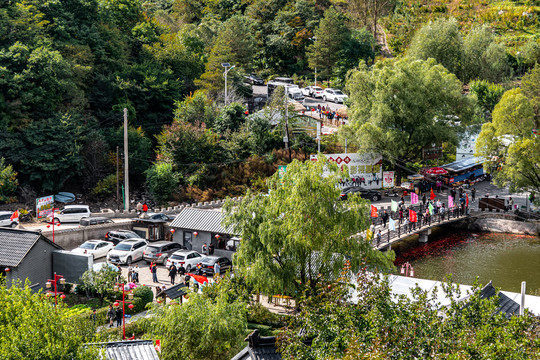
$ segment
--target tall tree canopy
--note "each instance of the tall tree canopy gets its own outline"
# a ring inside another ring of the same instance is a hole
[[[358,145],[360,152],[379,152],[392,163],[418,161],[422,155],[422,148],[435,143],[456,143],[458,123],[467,124],[472,120],[474,100],[461,94],[462,85],[456,77],[432,59],[426,61],[404,58],[397,60],[387,60],[376,63],[371,69],[364,65],[350,73],[348,80],[348,90],[350,94],[350,125],[343,129],[341,135]]]
[[[287,166],[285,173],[281,178],[277,172],[268,181],[269,194],[254,194],[249,192],[240,203],[227,202],[224,208],[226,225],[234,227],[234,231],[243,239],[235,255],[235,267],[251,281],[258,289],[271,293],[300,293],[307,288],[314,291],[319,284],[338,278],[347,259],[354,270],[366,259],[371,266],[392,267],[393,253],[383,253],[373,249],[371,243],[357,234],[367,228],[369,220],[369,203],[355,194],[345,202],[339,200],[340,190],[335,186],[340,175],[337,166],[322,161],[301,163],[295,160]]]

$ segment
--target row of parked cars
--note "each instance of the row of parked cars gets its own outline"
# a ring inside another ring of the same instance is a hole
[[[140,260],[144,260],[148,263],[152,262],[165,265],[168,267],[174,263],[177,267],[181,265],[188,271],[199,271],[209,275],[213,275],[213,267],[216,262],[220,263],[222,273],[232,269],[232,263],[227,257],[211,256],[204,256],[196,251],[186,249],[178,243],[166,241],[162,241],[149,243],[144,239],[140,238],[135,232],[127,230],[117,230],[106,233],[106,240],[89,240],[71,252],[90,255],[95,259],[106,256],[108,262],[115,265],[122,264],[131,264]]]

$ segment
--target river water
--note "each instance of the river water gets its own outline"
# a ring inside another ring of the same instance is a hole
[[[395,265],[399,269],[402,263],[409,262],[414,266],[415,277],[440,281],[444,280],[446,274],[452,274],[452,281],[471,286],[477,276],[482,286],[492,280],[494,286],[503,290],[515,292],[520,292],[522,280],[527,282],[527,293],[533,295],[540,295],[540,237],[536,236],[458,231],[439,228],[430,235],[428,244],[419,243],[417,235],[392,246],[396,253]]]

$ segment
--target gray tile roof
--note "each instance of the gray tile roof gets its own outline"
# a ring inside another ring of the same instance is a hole
[[[222,212],[215,210],[209,210],[193,208],[185,208],[175,217],[170,226],[172,228],[178,228],[190,230],[235,235],[230,227],[228,230],[221,225],[222,217]]]
[[[0,266],[8,266],[17,267],[27,254],[40,238],[48,242],[58,249],[62,249],[61,247],[53,243],[38,232],[19,229],[4,228],[0,228]]]
[[[497,289],[493,286],[491,281],[481,290],[480,297],[483,299],[488,299],[494,296],[498,296],[498,313],[503,313],[509,318],[514,315],[518,315],[519,313],[520,305],[501,292],[497,293]]]
[[[160,360],[157,354],[152,340],[134,340],[132,341],[124,341],[95,344],[88,344],[91,345],[96,345],[105,348],[105,359],[112,360]]]
[[[281,360],[281,354],[277,351],[276,342],[276,336],[264,337],[259,336],[259,330],[255,329],[244,341],[248,341],[248,345],[230,360]]]

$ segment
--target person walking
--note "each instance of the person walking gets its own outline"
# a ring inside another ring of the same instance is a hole
[[[171,284],[174,285],[175,283],[175,278],[177,274],[177,269],[174,263],[173,262],[169,269],[169,276],[171,280]]]
[[[208,248],[206,243],[203,243],[202,247],[202,251],[203,255],[208,255]]]
[[[473,202],[475,201],[476,191],[477,190],[473,187],[471,190],[471,197]]]
[[[122,326],[123,316],[123,312],[120,306],[118,306],[116,310],[116,317],[117,327],[118,327]]]
[[[109,305],[109,309],[107,312],[107,318],[109,321],[109,328],[114,326],[114,321],[116,318],[116,313],[114,310],[112,305]]]
[[[404,217],[403,210],[404,209],[400,208],[399,213],[399,224],[402,224]]]
[[[157,266],[155,262],[152,262],[150,265],[150,270],[152,274],[153,282],[155,283],[159,283],[157,276]]]
[[[382,237],[381,230],[379,229],[377,234],[376,237],[377,246],[379,246],[380,242],[381,244]]]
[[[221,272],[221,267],[219,263],[219,261],[216,261],[214,265],[214,276],[220,276]]]
[[[148,206],[145,202],[142,207],[142,210],[144,214],[145,212],[145,215],[148,211]]]
[[[185,278],[186,270],[182,264],[180,263],[177,269],[177,273],[179,274],[180,278],[180,282],[183,282],[185,285]]]
[[[190,286],[190,282],[191,276],[188,274],[186,274],[184,280],[184,282],[187,288],[191,287]]]
[[[140,215],[141,215],[142,212],[143,204],[139,201],[136,206],[137,214]]]
[[[389,215],[386,210],[385,210],[382,216],[383,224],[383,225],[386,229],[386,224],[388,220],[389,216]]]
[[[138,283],[139,281],[139,268],[138,264],[136,264],[132,271],[132,280],[134,283]]]
[[[211,242],[208,248],[208,251],[209,255],[213,255],[214,253],[214,246]]]
[[[130,263],[128,267],[127,271],[128,269],[127,275],[127,279],[128,283],[132,282],[133,280],[133,267]]]
[[[426,205],[427,199],[425,193],[423,193],[422,196],[422,201],[424,208]]]
[[[514,203],[513,199],[511,198],[513,197],[509,197],[508,202],[508,211],[512,211]]]

